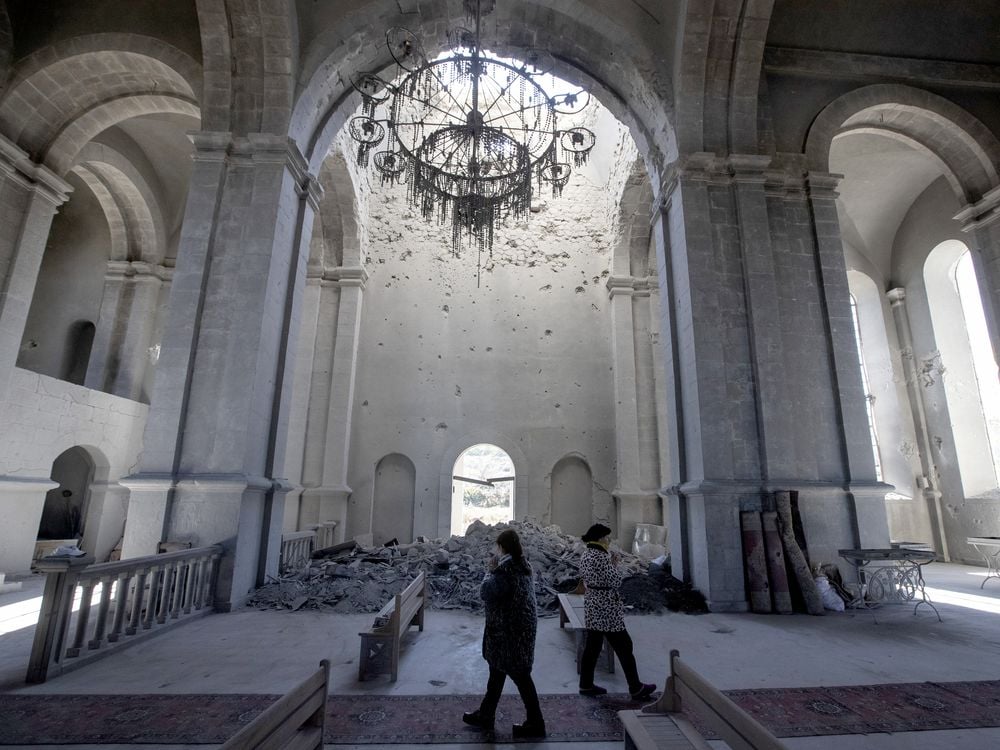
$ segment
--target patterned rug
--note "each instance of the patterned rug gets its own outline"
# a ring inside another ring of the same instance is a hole
[[[0,694],[0,744],[217,744],[223,742],[278,697],[266,695],[26,695]],[[725,691],[728,696],[780,737],[858,734],[1000,726],[1000,681],[979,682],[915,683],[847,687],[757,689]],[[329,697],[325,742],[336,745],[393,744],[439,744],[475,742],[480,738],[510,743],[510,724],[524,720],[523,709],[516,695],[503,695],[498,715],[496,735],[485,736],[461,722],[461,713],[478,707],[479,696],[415,696],[341,695]],[[618,741],[623,739],[616,711],[639,706],[621,694],[590,698],[575,695],[543,695],[541,699],[550,741]]]

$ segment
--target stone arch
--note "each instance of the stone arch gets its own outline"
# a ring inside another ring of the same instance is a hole
[[[18,63],[13,80],[0,102],[0,129],[38,162],[44,163],[59,174],[64,174],[70,167],[76,154],[90,138],[119,121],[144,114],[160,112],[180,113],[198,116],[197,89],[185,76],[196,76],[189,57],[163,43],[143,37],[126,43],[119,35],[91,35],[53,45],[31,55]]]
[[[678,148],[685,153],[709,151],[721,154],[738,153],[756,153],[758,142],[758,112],[763,54],[774,3],[770,0],[751,2],[742,1],[726,3],[688,3],[682,22],[683,35],[677,59],[682,67],[673,74],[678,82],[676,128]]]
[[[292,109],[294,73],[297,67],[298,38],[294,2],[262,3],[253,0],[196,0],[202,42],[205,86],[203,129],[237,134],[258,133],[286,134]]]
[[[153,187],[131,161],[114,148],[104,144],[91,142],[82,149],[72,170],[92,189],[105,210],[112,232],[112,260],[139,260],[154,264],[162,263],[166,246],[166,234],[159,200]]]
[[[550,522],[561,527],[564,533],[573,536],[581,536],[593,522],[593,482],[592,471],[586,458],[580,453],[572,452],[562,457],[554,464],[550,476]]]
[[[309,266],[314,273],[321,273],[341,266],[356,267],[361,266],[361,244],[358,214],[357,192],[354,179],[343,154],[338,149],[330,152],[319,171],[318,178],[323,191],[311,240]]]
[[[407,456],[397,453],[392,453],[382,457],[376,464],[374,471],[371,527],[375,545],[381,545],[395,538],[402,545],[413,541],[416,470],[414,463]]]
[[[877,84],[853,90],[833,101],[819,114],[809,129],[805,146],[808,167],[812,170],[824,172],[829,171],[830,146],[835,138],[851,132],[872,132],[900,140],[926,153],[932,154],[940,163],[961,203],[975,203],[1000,183],[1000,141],[976,118],[947,99],[923,90],[898,84]]]
[[[657,73],[662,63],[645,58],[629,33],[615,19],[578,0],[518,0],[499,5],[490,19],[486,46],[499,54],[516,57],[528,47],[543,47],[552,53],[556,63],[552,72],[563,80],[587,87],[629,129],[646,161],[654,180],[660,164],[675,158],[673,128],[663,113],[672,111],[671,77]],[[406,26],[424,40],[429,56],[443,50],[446,27],[465,25],[461,15],[433,18],[401,15],[395,1],[379,0],[337,19],[335,26],[317,36],[304,53],[290,132],[314,170],[320,165],[337,133],[361,102],[351,88],[350,77],[361,72],[386,69],[393,61],[383,42],[384,30],[395,25]],[[504,38],[496,40],[495,29],[504,29]],[[634,58],[622,54],[623,50],[638,52]]]

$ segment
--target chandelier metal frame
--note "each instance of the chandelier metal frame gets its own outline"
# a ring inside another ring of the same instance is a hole
[[[527,49],[524,62],[503,59],[483,51],[481,37],[482,17],[495,9],[495,0],[463,0],[467,15],[474,21],[474,30],[460,28],[449,31],[450,55],[432,60],[428,59],[416,34],[397,26],[386,31],[386,42],[397,70],[391,81],[375,73],[363,73],[351,82],[362,98],[362,113],[349,121],[347,130],[357,146],[357,164],[363,168],[373,164],[384,185],[406,181],[408,202],[419,209],[425,219],[452,224],[452,251],[457,255],[465,245],[492,253],[495,230],[509,217],[519,220],[528,214],[535,186],[549,185],[557,198],[571,176],[572,166],[584,165],[596,141],[594,133],[585,127],[558,128],[558,116],[581,113],[589,104],[589,94],[582,89],[556,94],[548,94],[537,80],[552,70],[553,58],[546,50]]]

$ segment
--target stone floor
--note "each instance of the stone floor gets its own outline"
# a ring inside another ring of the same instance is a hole
[[[399,681],[391,684],[386,677],[362,683],[356,682],[357,632],[370,624],[371,615],[239,611],[205,617],[39,686],[26,686],[22,681],[32,633],[30,608],[40,594],[40,580],[26,580],[23,591],[0,596],[0,690],[24,693],[273,693],[287,690],[323,657],[332,659],[331,692],[387,694],[478,693],[485,687],[486,667],[480,656],[482,619],[462,613],[430,611],[424,632],[411,636],[403,654]],[[663,683],[669,649],[676,648],[700,672],[721,689],[1000,679],[1000,581],[992,580],[980,591],[985,569],[936,563],[927,568],[928,592],[940,610],[942,622],[924,605],[915,615],[909,606],[884,607],[874,612],[851,612],[820,617],[710,614],[699,616],[672,614],[628,618],[644,680]],[[993,729],[785,739],[794,750],[832,750],[841,748],[978,750],[1000,746],[1000,730]],[[540,622],[534,676],[541,693],[576,692],[572,637],[559,629],[557,617]],[[609,750],[620,743],[536,743],[564,750]],[[601,682],[614,691],[626,690],[620,671],[613,676],[598,673]],[[432,746],[452,750],[483,745]]]

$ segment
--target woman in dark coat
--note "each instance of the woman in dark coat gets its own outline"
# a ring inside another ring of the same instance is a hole
[[[463,714],[463,722],[485,730],[494,729],[496,710],[506,678],[510,677],[517,687],[527,712],[526,722],[513,725],[513,737],[544,737],[546,732],[536,689],[531,676],[537,625],[536,605],[532,569],[524,557],[519,538],[514,530],[508,529],[498,534],[497,553],[491,558],[488,572],[481,586],[481,597],[485,604],[485,624],[482,653],[489,666],[489,676],[486,693],[478,710]]]
[[[579,568],[586,588],[584,607],[587,636],[581,660],[579,690],[580,694],[595,696],[607,693],[606,689],[594,683],[594,673],[604,639],[610,643],[622,667],[632,698],[638,700],[646,699],[655,691],[655,685],[640,682],[633,652],[633,644],[624,624],[624,605],[620,592],[623,575],[617,564],[617,555],[608,550],[611,529],[601,524],[594,524],[581,538],[587,545]]]

